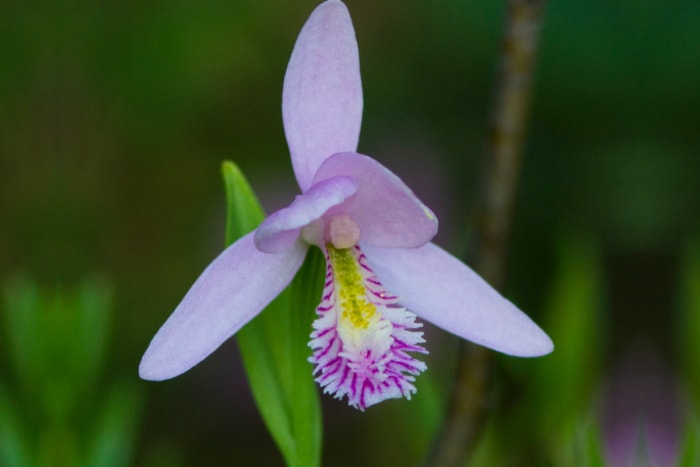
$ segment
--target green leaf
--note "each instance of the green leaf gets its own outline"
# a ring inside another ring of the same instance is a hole
[[[76,358],[76,373],[75,377],[79,379],[82,386],[94,386],[99,370],[103,367],[103,362],[108,345],[108,334],[112,313],[112,287],[104,278],[92,277],[81,284],[74,299],[76,309],[78,329],[69,331],[74,335]]]
[[[94,279],[87,281],[74,291],[57,285],[49,289],[39,287],[28,278],[16,278],[7,282],[5,289],[5,296],[9,349],[23,399],[31,402],[29,412],[40,419],[58,424],[64,424],[87,403],[86,399],[93,394],[97,376],[104,357],[111,310],[111,290],[106,282]]]
[[[685,383],[690,391],[696,407],[700,407],[700,352],[698,352],[698,342],[700,342],[700,241],[696,240],[688,245],[684,250],[681,278],[680,303],[680,319],[678,320],[679,354],[683,367]]]
[[[474,450],[471,454],[468,461],[465,465],[478,466],[494,466],[509,465],[506,460],[511,452],[502,445],[509,445],[503,442],[503,433],[498,431],[498,422],[494,422],[492,418],[485,426],[481,433]]]
[[[565,232],[558,237],[557,261],[541,324],[556,345],[552,354],[534,360],[527,365],[519,365],[516,369],[528,368],[524,395],[509,416],[500,420],[495,433],[502,444],[509,446],[509,456],[525,455],[538,464],[548,462],[554,465],[575,465],[571,462],[579,461],[578,465],[598,465],[593,454],[597,448],[594,437],[581,436],[587,429],[580,420],[588,420],[594,405],[594,398],[600,372],[601,348],[605,331],[602,325],[602,311],[605,301],[602,273],[601,249],[595,239],[571,232]],[[584,455],[590,455],[590,464],[585,463]],[[590,429],[597,429],[591,421]],[[511,458],[510,463],[519,463]]]
[[[582,412],[563,421],[556,431],[549,435],[556,441],[549,444],[548,465],[559,466],[605,467],[606,463],[603,454],[602,438],[598,424],[592,413],[586,413]]]
[[[28,441],[25,430],[21,423],[21,419],[16,412],[17,404],[13,402],[4,387],[0,386],[0,465],[8,467],[28,467],[34,464],[29,456]]]
[[[694,467],[700,464],[700,424],[696,418],[691,416],[686,422],[684,432],[683,439],[679,451],[678,467]]]
[[[136,437],[136,430],[143,399],[142,393],[130,385],[118,384],[113,386],[99,412],[94,426],[90,432],[91,436],[84,467],[125,467],[129,465]]]
[[[591,239],[566,233],[559,239],[559,260],[546,310],[545,328],[555,343],[555,349],[553,353],[534,362],[537,370],[533,376],[532,389],[541,411],[540,424],[541,434],[556,444],[549,434],[555,432],[568,420],[574,419],[589,408],[599,366],[601,344],[603,332],[600,319],[603,293],[601,278],[602,267],[599,246]]]
[[[316,309],[321,297],[325,274],[325,260],[320,250],[312,247],[307,255],[306,261],[290,286],[291,299],[286,313],[290,318],[290,326],[286,329],[277,327],[278,332],[287,332],[293,340],[289,349],[277,348],[278,355],[286,350],[288,363],[292,371],[291,378],[286,384],[287,392],[291,397],[292,403],[291,408],[293,424],[293,431],[296,443],[297,466],[320,466],[322,434],[322,419],[317,386],[312,376],[313,366],[308,361],[310,350],[308,344]]]
[[[605,467],[604,449],[600,429],[593,421],[584,421],[584,431],[582,443],[583,445],[583,456],[582,456],[590,467]]]
[[[240,170],[233,162],[225,161],[222,165],[222,172],[226,191],[227,211],[225,242],[227,246],[235,242],[235,241],[256,228],[265,219],[265,213],[251,187]]]
[[[314,251],[309,255],[292,285],[281,294],[258,316],[236,334],[244,366],[256,404],[272,436],[289,466],[320,466],[321,446],[321,415],[319,398],[312,375],[312,368],[307,359],[310,352],[307,345],[315,307],[320,297],[323,280],[323,260],[319,252]],[[228,205],[226,229],[226,244],[229,245],[255,228],[264,218],[264,212],[247,181],[237,166],[227,160],[222,167]]]
[[[700,358],[698,351],[698,344],[700,337],[700,239],[696,238],[688,244],[684,250],[680,287],[680,310],[677,330],[679,346],[679,352],[683,373],[684,385],[687,389],[691,400],[690,406],[691,410],[687,410],[683,440],[679,451],[680,455],[678,465],[682,467],[698,466],[700,462],[700,422],[699,418],[700,400]]]
[[[4,300],[7,325],[7,341],[9,345],[9,354],[18,377],[25,388],[37,387],[43,383],[40,379],[43,372],[43,363],[40,357],[43,341],[37,333],[39,317],[38,312],[43,304],[36,286],[26,278],[14,278],[6,283],[4,289]]]

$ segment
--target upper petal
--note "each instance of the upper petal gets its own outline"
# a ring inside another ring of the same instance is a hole
[[[366,256],[377,275],[389,291],[398,295],[400,303],[423,318],[452,333],[476,343],[510,355],[525,357],[533,357],[550,353],[553,349],[553,342],[532,320],[501,295],[473,271],[456,258],[435,245],[431,243],[417,249],[388,249],[363,246]]]
[[[153,338],[140,363],[139,374],[142,378],[150,380],[162,380],[174,377],[188,370],[206,357],[255,316],[288,285],[302,264],[307,248],[301,242],[294,249],[278,254],[261,253],[253,244],[253,233],[250,233],[226,249],[209,265],[196,281],[175,310]]]
[[[324,159],[337,152],[356,150],[359,137],[363,104],[358,52],[354,29],[347,9],[341,1],[329,0],[318,6],[313,12],[301,31],[294,48],[288,65],[284,81],[282,110],[285,130],[295,175],[303,192],[311,185],[314,174]]]
[[[354,199],[342,206],[342,210],[356,221],[360,227],[361,243],[374,246],[411,248],[420,246],[431,240],[437,232],[438,222],[436,217],[398,177],[378,162],[367,156],[354,153],[340,153],[332,156],[324,161],[315,176],[314,183],[339,175],[349,176],[356,180],[359,186],[358,192]]]
[[[293,247],[298,239],[301,229],[321,216],[332,207],[340,204],[357,192],[359,186],[352,178],[340,176],[327,179],[313,185],[308,191],[296,197],[290,205],[270,215],[258,228],[255,235],[255,243],[258,249],[265,252],[272,253],[282,251]]]

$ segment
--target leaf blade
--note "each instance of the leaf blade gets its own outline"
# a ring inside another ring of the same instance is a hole
[[[311,315],[308,310],[315,310],[315,303],[309,307],[309,292],[315,284],[322,284],[322,280],[313,280],[313,271],[318,270],[318,254],[311,254],[290,287],[284,291],[259,315],[238,332],[236,336],[244,367],[255,402],[271,435],[289,466],[320,466],[321,444],[321,415],[319,397],[313,380],[311,366],[307,362],[308,348],[307,344]],[[264,211],[250,186],[238,167],[230,161],[225,161],[222,166],[227,202],[226,240],[227,246],[256,227],[264,218]],[[308,331],[303,332],[304,325]]]

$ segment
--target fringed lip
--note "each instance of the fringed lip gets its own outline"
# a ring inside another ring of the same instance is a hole
[[[405,397],[409,399],[417,391],[413,384],[416,376],[427,368],[425,364],[409,355],[410,352],[427,353],[422,332],[415,331],[423,325],[415,321],[416,316],[398,304],[396,296],[385,290],[380,281],[373,272],[359,246],[340,249],[329,244],[323,249],[327,262],[326,275],[322,300],[317,309],[318,317],[313,326],[310,345],[314,352],[309,361],[315,365],[316,380],[326,392],[339,399],[347,396],[349,405],[362,410],[386,399]]]

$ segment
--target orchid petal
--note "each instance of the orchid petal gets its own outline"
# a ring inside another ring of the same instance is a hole
[[[388,247],[414,248],[423,245],[431,240],[437,232],[438,222],[436,217],[395,174],[369,156],[353,153],[340,153],[329,157],[320,167],[314,180],[317,184],[321,180],[340,175],[350,176],[358,182],[359,188],[357,195],[353,200],[342,207],[343,212],[355,220],[360,227],[362,243],[373,246]]]
[[[140,363],[139,372],[141,378],[151,380],[162,380],[174,377],[188,370],[206,357],[255,316],[288,285],[302,264],[307,250],[306,245],[300,242],[294,249],[278,254],[261,253],[255,246],[252,232],[226,249],[209,265],[192,286],[179,305],[153,338]]]
[[[305,24],[298,38],[290,59],[284,81],[282,106],[284,126],[295,174],[302,191],[306,191],[311,184],[314,174],[322,162],[332,154],[343,151],[355,151],[358,143],[362,116],[362,93],[357,44],[353,27],[347,8],[341,1],[330,0],[317,7]]]
[[[357,193],[358,185],[354,180],[348,177],[339,176],[327,179],[313,185],[307,192],[298,196],[289,206],[270,215],[258,228],[255,235],[255,243],[258,249],[265,252],[274,253],[293,248],[299,237],[301,229],[310,223],[318,219],[331,208],[340,204]]]
[[[553,342],[532,320],[501,295],[466,265],[434,244],[430,244],[414,249],[390,249],[362,246],[369,262],[380,279],[388,290],[399,296],[399,303],[426,320],[458,336],[509,355],[528,357],[540,356],[553,351]]]

